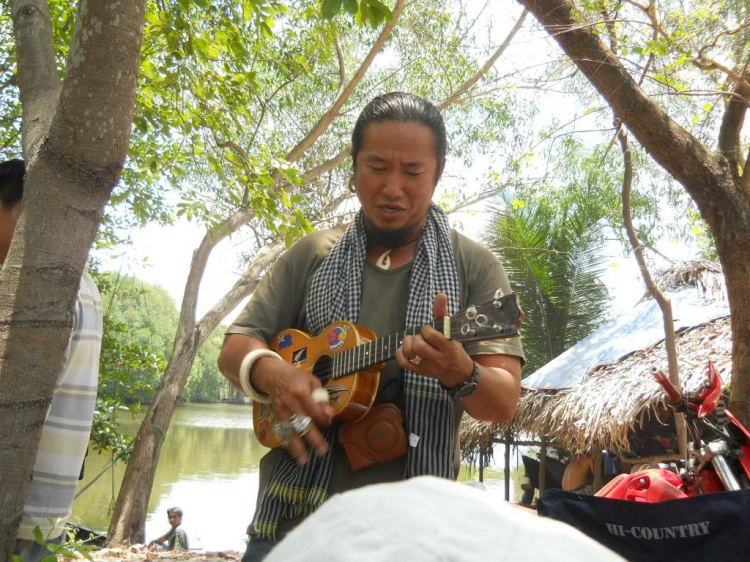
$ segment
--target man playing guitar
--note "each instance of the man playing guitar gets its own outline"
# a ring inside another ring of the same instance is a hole
[[[459,470],[457,429],[464,410],[478,420],[505,421],[514,415],[519,397],[523,352],[518,338],[462,345],[426,323],[449,316],[470,305],[491,300],[499,288],[511,292],[502,264],[489,251],[448,227],[447,217],[431,200],[445,165],[446,131],[437,107],[417,96],[395,92],[373,99],[360,114],[352,134],[353,187],[362,207],[352,225],[312,233],[295,244],[265,276],[245,310],[227,331],[218,368],[236,387],[274,410],[273,430],[281,437],[282,447],[270,451],[261,461],[259,496],[245,561],[261,560],[273,545],[332,494],[372,483],[393,481],[425,474],[455,479]],[[296,342],[300,335],[282,331],[293,328],[319,337],[332,356],[352,338],[366,339],[421,326],[421,330],[400,339],[394,360],[386,361],[379,376],[373,409],[360,421],[368,440],[381,426],[367,423],[383,403],[392,404],[402,418],[406,445],[397,454],[361,468],[342,448],[350,421],[333,419],[334,405],[320,398],[321,378],[294,365],[304,363],[310,350]],[[369,329],[356,336],[349,324],[332,324],[340,319],[355,322]],[[275,352],[294,347],[294,351],[286,362]]]

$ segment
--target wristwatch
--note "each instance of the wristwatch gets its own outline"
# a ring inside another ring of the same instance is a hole
[[[455,386],[451,388],[441,383],[440,383],[443,388],[448,394],[450,396],[456,399],[461,399],[470,396],[476,392],[478,385],[479,365],[475,362],[473,362],[473,369],[470,376]]]

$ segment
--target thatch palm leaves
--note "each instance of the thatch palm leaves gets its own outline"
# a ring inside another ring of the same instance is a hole
[[[522,203],[505,196],[501,207],[494,209],[495,215],[485,241],[489,248],[498,255],[505,267],[512,287],[521,295],[522,306],[526,314],[523,329],[523,341],[527,360],[524,375],[530,374],[589,334],[607,318],[608,298],[606,289],[599,279],[606,259],[602,252],[605,242],[603,235],[602,218],[596,207],[586,203],[583,196],[569,202],[552,204],[543,201]]]

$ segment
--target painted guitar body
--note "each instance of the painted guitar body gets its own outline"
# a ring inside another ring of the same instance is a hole
[[[339,321],[331,325],[319,335],[314,337],[304,332],[292,329],[280,332],[274,339],[270,349],[275,351],[287,362],[304,371],[314,372],[315,366],[327,362],[335,355],[343,351],[352,349],[366,342],[375,340],[376,336],[372,331],[347,321]],[[334,418],[344,421],[357,421],[365,416],[373,404],[379,383],[380,370],[385,366],[381,363],[328,381],[324,386],[328,390],[330,403],[334,410]],[[260,443],[269,448],[277,448],[281,443],[271,429],[276,418],[270,404],[254,403],[253,422],[256,434]]]

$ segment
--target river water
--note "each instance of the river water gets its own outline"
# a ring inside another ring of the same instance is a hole
[[[243,405],[208,404],[192,404],[177,408],[162,450],[149,503],[146,530],[147,541],[165,533],[169,529],[166,508],[180,506],[184,511],[183,526],[189,537],[191,549],[201,548],[207,551],[235,550],[243,552],[247,526],[253,516],[258,487],[258,468],[260,459],[269,450],[259,444],[252,429],[252,408]],[[72,520],[93,530],[106,531],[124,472],[124,465],[119,463],[82,493],[74,503]],[[499,446],[496,451],[493,470],[485,471],[485,486],[501,502],[505,496],[501,470],[503,461],[502,450]],[[109,455],[99,455],[92,448],[86,461],[85,478],[79,484],[79,492],[111,462]],[[521,473],[512,471],[511,500],[520,497]],[[125,432],[134,435],[141,420],[131,420],[127,415],[122,425]],[[461,480],[479,478],[476,469],[470,474],[462,467]],[[512,455],[511,466],[516,468],[516,455]]]

